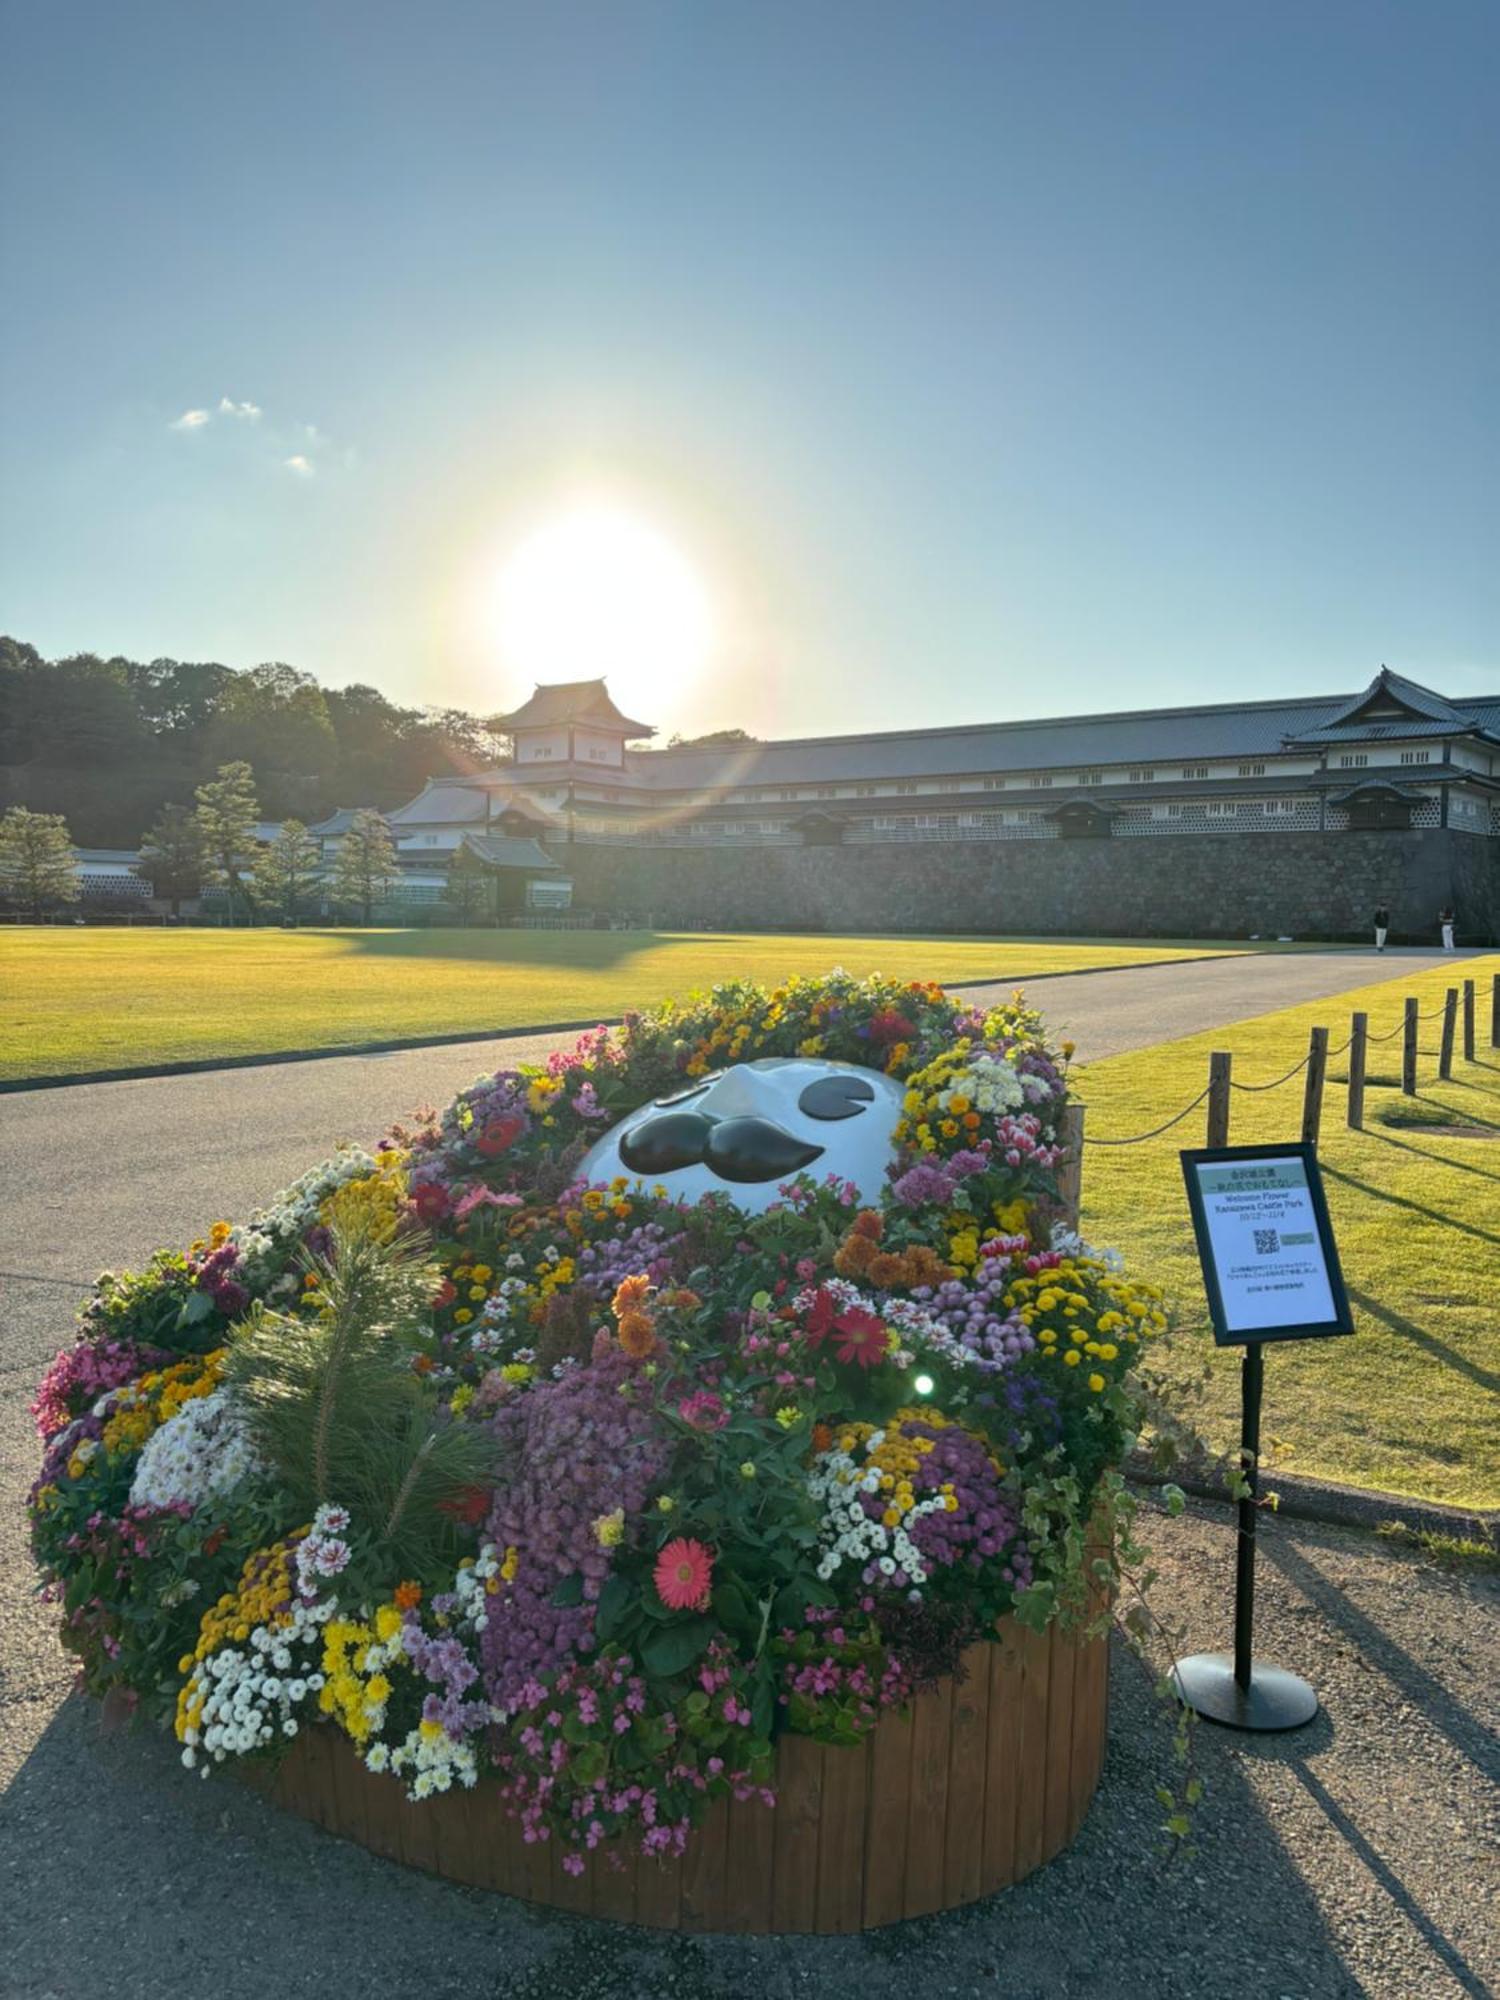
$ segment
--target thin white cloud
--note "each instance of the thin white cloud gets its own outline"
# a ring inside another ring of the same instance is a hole
[[[197,430],[207,425],[210,421],[210,411],[200,408],[190,408],[171,423],[169,427],[176,431],[189,432]]]
[[[290,456],[283,461],[285,467],[301,477],[311,477],[315,469],[310,460],[304,454],[298,453]]]
[[[235,401],[223,396],[218,407],[219,413],[226,416],[253,422],[258,421],[263,413],[260,407],[249,401]]]

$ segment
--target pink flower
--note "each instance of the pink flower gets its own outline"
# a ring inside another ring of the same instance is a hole
[[[654,1579],[660,1599],[670,1610],[704,1610],[708,1605],[714,1557],[707,1547],[695,1539],[676,1538],[662,1550],[655,1565]]]
[[[679,1403],[679,1416],[694,1428],[706,1431],[719,1429],[728,1421],[728,1414],[720,1398],[709,1391],[699,1389]]]

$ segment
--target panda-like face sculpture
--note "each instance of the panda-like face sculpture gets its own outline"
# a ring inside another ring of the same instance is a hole
[[[804,1170],[820,1180],[831,1174],[855,1184],[865,1203],[878,1201],[894,1151],[893,1136],[902,1108],[904,1088],[885,1074],[851,1064],[804,1058],[765,1058],[709,1075],[628,1115],[591,1148],[579,1170],[590,1183],[607,1182],[621,1175],[664,1187],[671,1199],[695,1202],[711,1192],[730,1195],[739,1208],[760,1213],[777,1200],[779,1187]]]

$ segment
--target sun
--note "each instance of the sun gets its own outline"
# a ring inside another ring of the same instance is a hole
[[[713,637],[710,599],[693,567],[667,537],[642,518],[612,505],[579,505],[528,535],[504,561],[495,583],[495,625],[504,666],[517,677],[545,683],[607,676],[616,696],[648,701],[675,691],[702,669]]]

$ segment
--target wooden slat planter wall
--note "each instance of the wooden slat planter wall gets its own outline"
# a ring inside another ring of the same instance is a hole
[[[792,1735],[778,1743],[777,1806],[718,1800],[678,1861],[663,1863],[600,1848],[580,1878],[565,1872],[556,1840],[527,1844],[490,1785],[412,1805],[396,1780],[366,1772],[347,1740],[326,1725],[301,1733],[268,1787],[276,1803],[385,1857],[459,1881],[579,1913],[670,1930],[737,1932],[852,1932],[943,1910],[995,1892],[1049,1860],[1073,1839],[1093,1798],[1106,1746],[1108,1638],[1081,1641],[1054,1628],[1039,1636],[1006,1619],[997,1644],[976,1645],[966,1656],[967,1676],[917,1697],[908,1713],[887,1715],[859,1748],[834,1748]]]

